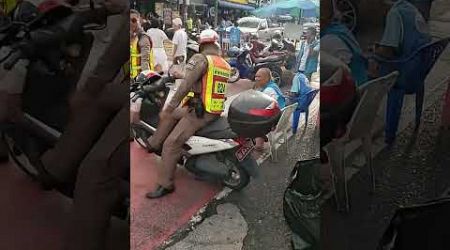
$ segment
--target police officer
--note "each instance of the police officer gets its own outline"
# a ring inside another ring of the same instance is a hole
[[[153,70],[153,66],[152,43],[150,38],[141,26],[140,21],[140,15],[138,11],[134,10],[130,10],[130,62],[131,66],[130,71],[130,76],[133,80],[141,71],[149,70]]]
[[[162,164],[158,169],[158,174],[157,187],[146,195],[150,199],[162,197],[174,191],[174,174],[178,160],[180,159],[184,143],[199,130],[218,118],[224,110],[225,93],[227,86],[227,82],[230,75],[230,66],[220,55],[220,45],[218,44],[219,36],[215,31],[210,29],[203,31],[200,35],[200,53],[195,55],[191,58],[186,66],[185,83],[180,86],[168,104],[160,114],[160,123],[156,132],[150,139],[149,143],[150,151],[158,151],[162,149]],[[186,96],[191,96],[183,106],[179,107],[179,105]]]

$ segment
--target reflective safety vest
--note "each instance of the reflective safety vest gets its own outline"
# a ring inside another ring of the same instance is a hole
[[[207,73],[203,76],[202,83],[202,99],[205,111],[212,114],[221,114],[224,110],[225,95],[227,88],[227,83],[231,73],[231,68],[227,61],[219,56],[206,55],[208,62],[208,68]]]
[[[4,1],[0,1],[1,2],[2,2],[2,6],[1,6],[3,9],[5,13],[5,14],[9,14],[16,6],[17,5],[17,1],[15,0],[4,0]]]
[[[231,68],[229,64],[222,58],[218,56],[214,56],[208,55],[206,57],[208,61],[208,69],[206,73],[202,79],[202,93],[201,97],[203,102],[204,110],[209,113],[214,114],[221,114],[224,110],[225,95],[227,88],[227,83],[231,73]],[[191,90],[181,102],[182,106],[186,105],[189,100],[196,95]]]
[[[130,44],[130,77],[133,79],[140,73],[142,68],[141,65],[141,57],[140,50],[138,44],[139,39],[135,38]],[[150,70],[154,70],[153,55],[153,50],[151,47],[149,55],[149,64]]]

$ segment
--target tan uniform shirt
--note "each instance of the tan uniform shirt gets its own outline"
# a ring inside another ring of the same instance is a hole
[[[202,83],[202,77],[206,74],[208,66],[208,62],[205,55],[218,55],[217,49],[212,48],[205,48],[203,52],[195,55],[190,59],[186,66],[186,71],[184,81],[179,87],[174,95],[170,101],[168,105],[172,108],[176,108],[181,102],[186,95],[191,91],[197,93],[201,93]]]

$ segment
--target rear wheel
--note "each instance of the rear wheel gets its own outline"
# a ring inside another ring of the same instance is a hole
[[[229,174],[228,178],[223,180],[223,184],[228,187],[234,190],[241,190],[246,187],[249,183],[250,179],[250,175],[249,174],[245,169],[241,167],[236,163],[226,160],[226,164],[230,166]]]

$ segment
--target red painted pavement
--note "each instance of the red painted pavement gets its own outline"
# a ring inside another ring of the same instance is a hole
[[[131,165],[131,236],[131,250],[152,250],[159,246],[179,229],[187,225],[192,216],[196,214],[200,209],[213,199],[213,198],[222,188],[221,186],[195,180],[192,175],[182,168],[177,169],[175,181],[176,191],[166,197],[155,200],[150,200],[145,198],[145,194],[149,191],[154,189],[156,184],[156,178],[155,168],[157,164],[155,156],[146,152],[135,143],[131,143],[130,147]],[[253,85],[251,81],[247,80],[239,80],[238,82],[228,85],[227,96],[231,96],[251,88]]]
[[[131,250],[152,250],[159,246],[180,228],[186,225],[194,214],[207,203],[221,190],[221,186],[195,180],[192,175],[182,168],[177,169],[175,180],[176,190],[174,193],[160,199],[152,200],[145,198],[146,192],[154,189],[156,185],[156,175],[155,170],[157,163],[153,154],[149,154],[135,143],[131,143],[130,147],[131,159],[131,214],[132,218],[131,223]]]
[[[65,234],[65,228],[69,226],[68,221],[70,215],[71,205],[71,200],[54,191],[43,191],[36,183],[32,181],[15,167],[13,163],[7,164],[0,164],[0,249],[11,250],[61,250],[63,246]],[[118,224],[113,222],[113,229],[111,235],[110,249],[123,249],[127,245],[128,237],[124,233],[124,223]]]

